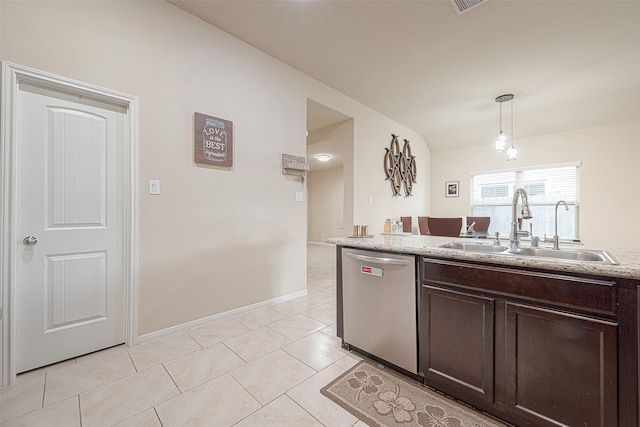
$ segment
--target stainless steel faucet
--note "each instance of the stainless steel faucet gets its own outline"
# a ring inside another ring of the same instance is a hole
[[[556,204],[555,211],[555,231],[553,241],[553,249],[556,250],[560,250],[559,245],[558,226],[558,208],[560,204],[564,204],[566,212],[567,211],[569,210],[567,203],[563,200],[561,200]]]
[[[518,227],[517,208],[519,196],[522,198],[523,207],[521,212],[523,220],[533,218],[529,206],[527,192],[522,188],[517,188],[514,193],[512,204],[512,219],[510,237],[510,248],[514,249],[520,246],[520,235],[528,236],[528,231],[519,231]]]

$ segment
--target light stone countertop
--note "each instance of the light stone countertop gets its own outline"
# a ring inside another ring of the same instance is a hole
[[[575,261],[508,254],[484,253],[478,253],[437,247],[448,242],[456,242],[492,244],[493,239],[475,239],[417,235],[385,235],[379,234],[368,238],[336,237],[327,239],[328,243],[345,246],[417,255],[433,256],[455,260],[477,261],[510,266],[528,267],[552,270],[561,272],[589,274],[640,280],[640,249],[622,249],[589,247],[582,245],[577,246],[560,243],[560,250],[567,249],[604,250],[619,263],[614,265],[602,262],[595,262]],[[508,246],[508,239],[502,239],[502,245]],[[523,242],[522,247],[528,247],[530,242]],[[551,247],[546,244],[541,244],[541,247]]]

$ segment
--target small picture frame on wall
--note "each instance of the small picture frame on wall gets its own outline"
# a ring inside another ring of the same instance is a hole
[[[194,115],[195,120],[194,153],[194,160],[196,164],[205,164],[231,168],[233,165],[233,122],[231,121],[211,116],[196,112]]]
[[[446,187],[445,193],[446,197],[458,197],[459,195],[459,181],[450,181],[445,183]]]

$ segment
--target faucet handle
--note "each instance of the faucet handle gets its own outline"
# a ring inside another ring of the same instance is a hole
[[[475,233],[474,227],[476,224],[475,220],[473,223],[472,221],[472,224],[467,227],[467,233],[472,234],[474,231]]]

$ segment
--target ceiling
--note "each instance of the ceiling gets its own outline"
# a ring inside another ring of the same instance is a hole
[[[514,131],[516,139],[640,118],[640,1],[527,1],[523,0],[497,1],[489,0],[458,15],[448,0],[406,1],[304,1],[189,1],[173,0],[171,3],[423,135],[431,150],[436,151],[490,143],[498,130],[499,108],[494,98],[505,93],[514,93]],[[326,111],[320,106],[308,112],[310,129],[327,126],[345,119],[339,112]]]

